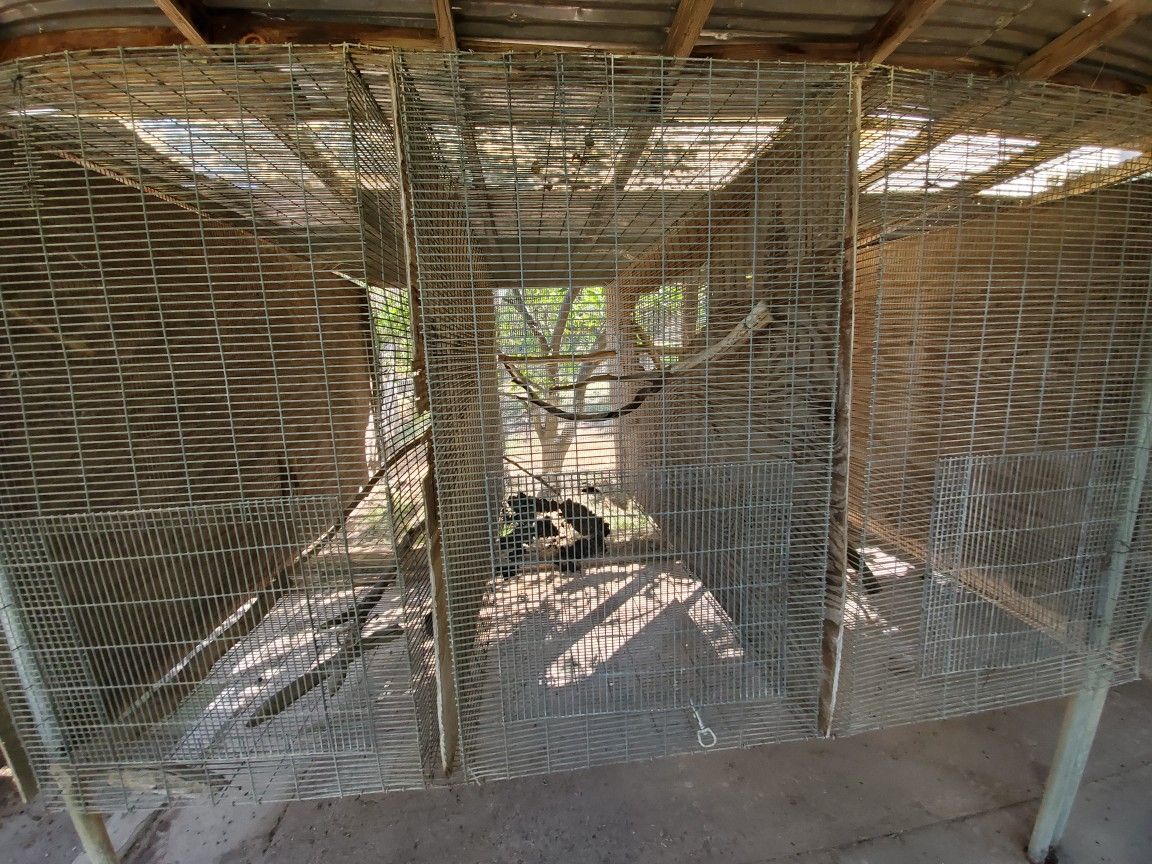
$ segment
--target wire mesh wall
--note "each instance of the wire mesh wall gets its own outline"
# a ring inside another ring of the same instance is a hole
[[[856,306],[850,523],[855,574],[846,603],[843,663],[835,729],[842,733],[993,708],[1070,693],[1098,663],[1124,681],[1135,673],[1136,651],[1149,604],[1148,495],[1132,483],[1138,428],[1148,422],[1152,224],[1148,131],[1152,112],[1144,102],[1049,86],[886,71],[866,81],[860,152],[860,246]],[[1124,513],[1140,507],[1135,536],[1124,536]],[[1131,549],[1124,572],[1112,574],[1117,550]]]
[[[407,55],[404,139],[410,166],[464,767],[474,776],[492,778],[815,734],[828,506],[838,305],[842,283],[848,191],[845,168],[853,123],[849,68],[665,62],[630,58],[450,58]]]
[[[429,400],[411,293],[411,230],[403,199],[400,158],[395,135],[398,108],[389,57],[381,55],[358,69],[349,59],[347,82],[360,221],[369,281],[365,283],[375,339],[376,385],[373,419],[377,468],[370,482],[374,484],[369,501],[379,505],[365,521],[366,532],[356,545],[371,559],[371,551],[382,547],[392,555],[400,576],[405,633],[407,638],[423,765],[427,776],[437,768],[439,747],[434,636],[431,624],[432,600],[425,496],[428,478]],[[379,524],[385,531],[372,531]]]
[[[397,163],[390,126],[339,52],[222,49],[101,53],[5,66],[0,117],[0,206],[4,349],[0,379],[0,563],[4,576],[5,691],[42,785],[57,800],[65,787],[94,810],[153,805],[174,798],[269,800],[418,786],[424,779],[409,659],[420,660],[427,600],[422,540],[411,531],[421,468],[403,447],[417,434]],[[397,491],[367,483],[388,469]]]

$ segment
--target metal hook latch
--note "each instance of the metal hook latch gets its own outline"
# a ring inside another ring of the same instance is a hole
[[[691,711],[699,728],[697,732],[697,739],[700,746],[705,749],[709,749],[717,745],[717,737],[712,729],[705,725],[695,704],[691,704]]]

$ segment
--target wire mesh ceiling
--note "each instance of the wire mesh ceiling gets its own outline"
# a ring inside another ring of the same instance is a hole
[[[1061,695],[1102,666],[1119,681],[1132,674],[1152,583],[1139,429],[1152,409],[1148,316],[1152,284],[1150,110],[1142,101],[1053,87],[821,64],[754,64],[562,55],[492,56],[264,47],[96,52],[0,66],[0,339],[0,685],[36,776],[51,798],[105,811],[186,799],[265,801],[417,787],[439,779],[489,779],[874,728]]]

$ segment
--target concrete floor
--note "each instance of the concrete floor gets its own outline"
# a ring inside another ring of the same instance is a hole
[[[1019,864],[1059,725],[1062,704],[1047,703],[969,718],[895,729],[834,742],[818,741],[674,759],[480,786],[258,808],[188,809],[115,820],[114,836],[133,839],[125,864],[195,864],[381,862],[505,864],[623,862],[764,864]],[[1145,864],[1152,861],[1152,682],[1143,681],[1112,692],[1060,859],[1063,864]],[[79,853],[66,818],[18,805],[9,786],[0,788],[0,860],[8,864],[71,864]]]

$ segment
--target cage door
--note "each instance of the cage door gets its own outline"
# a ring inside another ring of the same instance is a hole
[[[1125,479],[1132,463],[1132,448],[1116,447],[997,456],[950,457],[942,460],[937,469],[933,518],[923,595],[922,674],[928,676],[1023,665],[1063,657],[1072,658],[1083,652],[1121,514]]]

